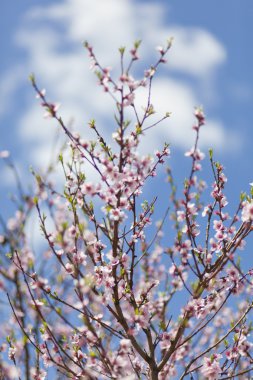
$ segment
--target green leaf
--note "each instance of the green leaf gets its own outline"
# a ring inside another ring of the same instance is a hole
[[[34,86],[35,82],[35,75],[32,73],[31,73],[28,78],[29,78],[29,79],[32,83]]]
[[[167,39],[167,45],[169,49],[171,47],[174,40],[174,37],[173,36]]]
[[[58,158],[61,163],[63,164],[63,157],[62,153],[60,153]]]
[[[136,130],[135,130],[137,135],[140,135],[142,133],[142,129],[140,125],[138,123],[136,126]]]
[[[137,49],[138,49],[141,44],[142,41],[140,40],[136,40],[134,43],[134,48]]]
[[[240,197],[240,201],[243,202],[244,201],[246,197],[246,193],[245,192],[241,192]]]
[[[159,327],[162,328],[160,329],[164,331],[166,328],[166,324],[164,322],[160,322]]]
[[[88,124],[91,129],[94,129],[95,127],[95,120],[93,119],[91,119]]]
[[[124,55],[125,51],[126,48],[122,46],[122,47],[119,48],[119,51],[122,57]]]
[[[60,307],[56,307],[55,309],[58,314],[61,315],[62,315],[62,309]]]

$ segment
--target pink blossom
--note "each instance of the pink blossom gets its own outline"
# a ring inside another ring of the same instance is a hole
[[[216,234],[215,233],[215,238],[220,241],[225,239],[227,238],[227,234],[222,231],[218,230]]]
[[[205,154],[198,149],[199,148],[195,149],[193,147],[191,150],[186,152],[185,155],[185,156],[189,156],[194,158],[196,160],[203,160],[205,158]]]
[[[129,94],[125,96],[123,104],[124,108],[125,107],[129,106],[133,104],[135,98],[135,94],[132,92],[129,93]]]
[[[47,353],[44,353],[42,356],[44,364],[46,368],[54,366],[53,365],[53,363],[51,359]]]
[[[211,356],[211,358],[205,357],[203,359],[203,365],[201,369],[201,373],[204,375],[207,380],[215,380],[219,378],[219,375],[222,371],[219,363],[219,359],[223,356],[214,354],[214,355]]]
[[[196,117],[198,121],[200,126],[204,125],[205,123],[205,116],[203,111],[201,107],[197,107],[195,110],[195,117]]]
[[[125,213],[118,208],[114,208],[116,209],[111,209],[110,212],[110,218],[115,221],[122,221],[125,217],[126,216]]]
[[[61,105],[60,103],[54,103],[46,104],[48,103],[43,103],[42,106],[44,106],[46,108],[46,112],[44,113],[44,117],[46,118],[50,118],[55,117],[57,112],[59,109]]]
[[[226,357],[230,360],[234,361],[239,355],[239,351],[237,346],[235,345],[236,346],[232,347],[232,349],[227,350],[225,354],[226,354]]]
[[[138,60],[139,59],[139,55],[137,54],[137,50],[138,49],[134,48],[130,50],[131,56],[132,54],[132,59],[134,60]]]
[[[149,68],[151,69],[145,70],[144,74],[146,78],[150,78],[154,76],[155,72],[155,69],[153,68]]]
[[[41,90],[37,93],[36,97],[37,99],[44,98],[46,94],[46,89],[45,88]]]
[[[66,270],[69,274],[73,274],[75,270],[74,265],[70,263],[67,263],[65,266]]]
[[[206,206],[205,206],[203,210],[202,215],[204,217],[210,213],[212,205],[211,207],[211,204],[210,204]]]
[[[69,227],[68,231],[71,236],[75,236],[77,232],[76,227],[73,225]]]
[[[253,220],[253,200],[249,201],[251,202],[245,202],[243,206],[241,220],[244,222],[248,222],[248,221],[252,222]]]
[[[131,345],[132,347],[131,341],[128,339],[121,339],[120,344],[121,352],[128,353],[131,349]]]
[[[33,368],[31,369],[32,379],[35,380],[45,380],[47,375],[46,371],[45,371],[41,369]]]
[[[85,183],[81,186],[81,191],[83,195],[93,195],[97,192],[96,191],[93,184],[89,182]]]
[[[171,345],[171,341],[172,339],[171,334],[165,332],[165,333],[162,334],[162,338],[160,344],[162,350],[166,349],[167,350],[169,349]]]
[[[16,349],[14,346],[10,346],[12,347],[9,347],[8,356],[10,360],[14,360],[15,359]]]
[[[32,300],[31,304],[34,305],[38,306],[36,307],[44,306],[44,302],[38,299],[34,299],[36,300]]]
[[[9,151],[5,150],[4,151],[0,151],[0,158],[8,158],[10,155]]]
[[[62,249],[57,250],[55,251],[58,257],[59,255],[59,257],[62,256],[64,254],[64,250]]]
[[[221,220],[214,220],[213,223],[213,228],[217,231],[224,231],[225,228]]]

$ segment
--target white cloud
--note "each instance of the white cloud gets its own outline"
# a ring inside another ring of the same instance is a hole
[[[202,128],[201,133],[200,146],[207,148],[215,148],[221,152],[226,152],[226,153],[239,151],[243,144],[243,140],[236,133],[232,131],[226,130],[220,120],[207,119],[206,125]]]
[[[160,44],[171,36],[175,36],[175,44],[170,59],[170,66],[176,70],[199,76],[207,75],[226,59],[226,51],[220,42],[206,30],[200,28],[175,26],[167,27],[165,23],[165,10],[163,4],[137,4],[132,0],[109,0],[105,2],[101,0],[75,0],[66,0],[60,4],[33,9],[28,15],[28,20],[36,20],[53,21],[64,25],[64,31],[61,37],[63,41],[79,42],[87,39],[94,45],[102,58],[110,64],[115,64],[115,53],[119,46],[126,45],[130,46],[135,39],[144,39],[144,57],[148,56],[155,45]],[[52,38],[49,45],[55,40],[55,36],[52,32]],[[43,40],[49,32],[43,31]],[[31,37],[29,32],[29,39],[37,39],[35,35]]]
[[[193,135],[191,130],[191,126],[194,120],[193,115],[194,107],[197,103],[196,97],[190,88],[186,86],[183,82],[181,83],[178,81],[170,80],[165,77],[154,81],[152,92],[153,105],[156,113],[152,117],[146,127],[148,127],[154,121],[163,116],[168,112],[171,112],[171,117],[160,125],[151,129],[146,133],[147,137],[146,138],[154,144],[161,145],[165,141],[184,148],[188,147],[192,143]],[[137,107],[139,111],[145,105],[146,93],[146,89],[138,92],[137,100]]]
[[[155,146],[160,146],[165,141],[187,150],[194,142],[195,134],[192,130],[192,127],[196,121],[194,115],[194,107],[200,104],[199,100],[190,87],[186,86],[184,82],[168,79],[164,77],[154,81],[152,93],[153,105],[156,112],[152,120],[159,117],[157,115],[163,116],[167,112],[172,112],[171,117],[159,125],[151,129],[147,133],[146,140],[149,140],[149,145],[144,143],[146,147],[151,148],[150,141]],[[233,132],[227,133],[221,121],[210,118],[207,118],[207,123],[201,130],[201,135],[200,144],[202,148],[216,147],[218,149],[222,149],[223,152],[229,149],[238,149],[238,138]],[[141,90],[137,99],[137,107],[140,111],[145,104],[145,90]]]
[[[170,66],[174,69],[183,71],[183,72],[203,77],[210,76],[217,67],[225,61],[226,57],[226,53],[224,48],[221,43],[208,32],[204,30],[196,28],[186,28],[178,27],[171,30],[171,34],[176,36],[173,52],[170,56]]]
[[[6,166],[2,167],[2,161],[1,164],[1,175],[4,180],[1,184],[1,186],[5,188],[9,188],[14,185],[16,184],[15,179],[15,178],[9,167]]]
[[[224,62],[226,55],[224,48],[211,34],[202,29],[177,27],[168,28],[163,17],[165,7],[161,3],[145,4],[127,0],[75,0],[66,0],[56,4],[40,7],[33,7],[26,16],[22,27],[18,32],[16,38],[17,44],[27,52],[24,73],[25,79],[30,72],[35,72],[39,85],[47,88],[50,100],[62,102],[61,113],[67,122],[74,116],[75,125],[88,139],[91,135],[86,123],[90,118],[95,117],[103,133],[110,135],[115,124],[113,117],[112,102],[108,96],[101,94],[101,90],[95,86],[96,81],[88,70],[87,55],[82,50],[81,41],[87,39],[94,45],[98,56],[104,64],[117,66],[117,48],[124,45],[131,47],[134,40],[143,39],[141,54],[151,64],[157,54],[153,50],[156,45],[162,43],[170,36],[175,36],[175,44],[169,55],[169,61],[166,67],[196,77],[202,80],[212,76],[219,65]],[[155,144],[166,140],[184,148],[188,145],[192,135],[191,130],[193,107],[199,104],[197,97],[187,82],[166,79],[164,70],[161,79],[154,81],[154,102],[157,112],[172,111],[172,116],[164,128],[150,132],[150,149],[156,149]],[[39,110],[39,106],[34,102],[21,115],[19,123],[19,136],[26,145],[30,143],[28,160],[43,164],[48,151],[48,141],[53,137],[52,130],[53,126],[42,118],[43,112]],[[211,120],[205,133],[204,140],[212,142],[214,146],[224,146],[227,140],[222,124]]]

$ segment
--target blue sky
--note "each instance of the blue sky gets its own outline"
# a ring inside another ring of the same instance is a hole
[[[183,153],[190,143],[193,107],[200,104],[204,106],[208,121],[203,133],[202,146],[205,151],[212,146],[218,159],[224,163],[229,180],[228,191],[230,199],[235,203],[240,190],[249,191],[249,182],[253,182],[252,151],[253,51],[252,45],[253,23],[253,5],[251,0],[219,0],[207,1],[197,0],[145,1],[111,0],[15,1],[3,0],[0,16],[1,49],[0,72],[0,127],[1,131],[0,150],[9,149],[24,180],[32,182],[28,166],[43,167],[51,155],[56,127],[52,122],[45,120],[27,78],[31,72],[35,73],[39,85],[46,88],[49,98],[62,103],[61,112],[67,122],[73,121],[75,127],[88,137],[87,123],[90,118],[95,118],[108,138],[112,131],[112,104],[96,85],[96,81],[89,69],[89,62],[81,43],[87,38],[94,46],[98,56],[105,65],[118,66],[117,46],[126,45],[130,48],[135,39],[143,39],[141,54],[147,65],[153,62],[157,54],[154,49],[159,44],[163,44],[167,37],[174,36],[174,45],[169,56],[168,63],[158,76],[154,86],[154,105],[158,112],[172,111],[172,118],[157,131],[152,131],[148,139],[151,152],[160,146],[164,140],[172,143],[174,155],[172,159],[177,171],[181,173],[184,165]],[[12,179],[1,163],[2,180],[0,198],[4,200],[4,194],[12,185]]]

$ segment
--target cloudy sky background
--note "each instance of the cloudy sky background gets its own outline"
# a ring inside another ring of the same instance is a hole
[[[81,42],[87,40],[92,44],[101,63],[106,66],[118,67],[118,47],[124,45],[130,49],[137,38],[143,40],[139,54],[147,67],[155,61],[158,54],[154,47],[165,43],[168,37],[174,36],[174,43],[167,62],[154,82],[153,101],[157,114],[172,111],[172,117],[145,137],[151,152],[162,145],[164,141],[171,142],[174,156],[172,161],[177,171],[181,173],[185,164],[183,153],[191,144],[194,106],[203,105],[207,118],[207,124],[203,130],[201,142],[203,150],[213,147],[217,159],[224,163],[229,180],[228,192],[232,202],[236,202],[239,191],[249,191],[249,182],[253,182],[252,157],[252,140],[253,63],[252,32],[253,4],[251,0],[215,0],[208,2],[197,0],[152,1],[122,0],[75,0],[11,1],[3,0],[0,16],[1,49],[0,72],[0,150],[9,150],[24,180],[32,182],[29,165],[42,169],[51,157],[56,128],[55,123],[43,117],[43,111],[36,100],[28,79],[29,73],[34,73],[40,88],[46,88],[49,99],[61,103],[60,112],[67,124],[71,123],[86,139],[91,135],[86,123],[94,117],[98,126],[105,136],[110,137],[114,126],[112,101],[96,85],[96,79],[89,69],[89,60]],[[9,213],[3,205],[3,199],[14,181],[1,163],[1,213]],[[141,62],[138,74],[143,71],[145,65]],[[140,106],[143,98],[138,99]]]

